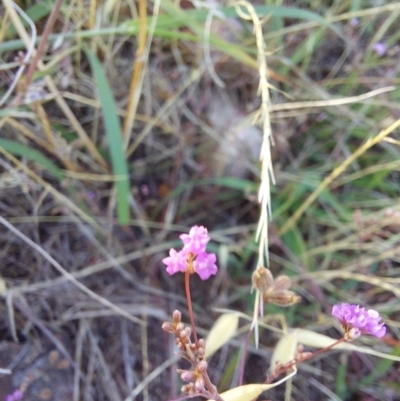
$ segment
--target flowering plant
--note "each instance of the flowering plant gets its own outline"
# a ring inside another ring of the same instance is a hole
[[[372,309],[366,310],[358,305],[351,305],[343,302],[342,304],[333,306],[332,315],[340,320],[344,333],[348,340],[354,339],[358,337],[362,334],[367,334],[382,338],[386,332],[386,328],[380,317],[378,312]]]
[[[213,253],[210,254],[206,252],[206,246],[210,239],[207,229],[203,227],[194,226],[190,229],[189,234],[182,234],[180,237],[185,246],[178,252],[174,249],[170,249],[169,257],[162,259],[163,263],[167,266],[167,273],[171,275],[181,272],[189,271],[190,274],[196,272],[202,280],[207,280],[212,275],[217,274],[216,255]]]
[[[296,372],[297,365],[335,347],[340,347],[341,343],[352,341],[362,335],[371,335],[381,339],[386,333],[386,328],[377,311],[345,303],[333,306],[332,315],[340,320],[344,336],[336,341],[317,333],[317,342],[322,339],[321,349],[315,352],[305,352],[301,346],[297,346],[299,335],[308,331],[295,331],[285,335],[277,346],[276,350],[280,348],[284,350],[284,356],[275,352],[272,359],[271,370],[263,384],[242,386],[243,374],[243,368],[241,371],[240,386],[221,394],[218,393],[217,388],[212,382],[207,371],[208,366],[206,355],[206,340],[197,337],[190,292],[189,279],[192,274],[197,273],[203,281],[217,274],[216,255],[212,253],[207,253],[206,247],[210,239],[207,229],[201,226],[195,226],[190,229],[189,233],[180,235],[183,245],[181,250],[170,249],[169,256],[162,260],[166,268],[167,273],[171,275],[181,272],[185,274],[185,289],[191,326],[186,326],[182,321],[182,313],[177,310],[173,312],[172,321],[163,323],[162,329],[175,336],[175,343],[179,350],[179,355],[190,363],[190,368],[176,370],[184,383],[181,390],[189,397],[200,396],[218,401],[247,401],[257,397],[262,392],[283,382]],[[269,302],[279,306],[286,307],[300,302],[301,298],[290,290],[291,282],[288,276],[273,277],[269,269],[258,267],[252,275],[253,287],[259,295],[262,302]],[[222,331],[229,332],[229,327],[223,327]],[[250,330],[254,330],[254,321]],[[245,355],[241,364],[244,366]],[[219,337],[225,335],[220,332]]]

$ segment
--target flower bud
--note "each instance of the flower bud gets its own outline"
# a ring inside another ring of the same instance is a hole
[[[361,330],[355,327],[351,328],[342,326],[342,328],[344,332],[344,336],[347,341],[351,341],[361,336]]]
[[[282,291],[287,290],[291,287],[291,281],[289,277],[285,275],[281,275],[283,276],[279,276],[276,278],[272,287],[272,291],[274,292],[278,292]]]
[[[268,290],[272,285],[274,281],[273,277],[269,269],[268,269],[264,267],[258,267],[254,272],[252,276],[252,282],[253,288],[255,288],[262,293],[264,293],[268,291]]]
[[[180,339],[185,342],[186,342],[186,334],[185,329],[182,330],[177,333],[177,335],[179,338]]]
[[[297,354],[296,358],[298,362],[301,362],[302,360],[310,358],[313,353],[308,351],[304,352],[301,352]]]
[[[200,373],[204,373],[207,369],[208,365],[206,361],[202,360],[204,361],[201,361],[197,364],[196,371]]]
[[[181,378],[184,382],[191,382],[195,380],[195,374],[193,371],[183,370],[177,370],[178,374],[180,374]]]
[[[175,310],[172,315],[174,323],[177,324],[181,322],[181,312],[179,310]]]
[[[193,383],[189,383],[189,384],[182,386],[181,391],[181,392],[186,394],[191,397],[194,396],[195,392],[194,385]]]
[[[182,343],[182,342],[179,338],[175,338],[175,344],[180,350],[185,351],[185,347]]]
[[[190,340],[191,330],[191,328],[189,327],[187,327],[184,329],[185,333],[187,339]]]
[[[198,377],[195,382],[194,385],[196,392],[200,393],[204,392],[205,388],[204,384],[204,380],[203,377]]]
[[[264,301],[272,303],[279,306],[286,307],[300,302],[301,301],[301,297],[297,295],[293,292],[288,290],[278,292],[265,294],[264,299]]]
[[[175,332],[175,328],[173,323],[169,322],[164,322],[162,325],[162,330],[168,333],[174,334]]]
[[[204,348],[197,348],[197,358],[198,360],[202,360],[205,359],[205,352]]]

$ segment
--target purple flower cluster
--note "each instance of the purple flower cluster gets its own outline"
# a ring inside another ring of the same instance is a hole
[[[23,394],[21,390],[18,389],[13,392],[13,393],[6,396],[5,401],[17,401],[22,399],[23,398]]]
[[[343,302],[342,304],[333,306],[332,315],[340,320],[345,334],[350,334],[351,339],[357,338],[362,334],[367,334],[382,338],[386,332],[386,328],[383,322],[380,322],[381,318],[378,312],[372,309],[366,310],[358,305],[351,305]]]
[[[174,249],[170,249],[169,253],[169,257],[164,258],[162,261],[167,267],[166,269],[168,274],[172,275],[178,272],[185,272],[188,268],[188,262],[193,259],[193,270],[199,275],[202,280],[207,280],[212,275],[217,274],[216,257],[215,253],[206,253],[206,246],[210,239],[207,229],[202,226],[194,226],[190,229],[189,234],[184,234],[180,235],[180,238],[184,244],[183,249],[178,252]]]

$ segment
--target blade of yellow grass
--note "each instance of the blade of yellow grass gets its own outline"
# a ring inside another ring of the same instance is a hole
[[[224,401],[250,401],[257,398],[261,393],[265,391],[275,387],[283,383],[293,376],[297,371],[295,370],[285,377],[279,381],[271,384],[251,384],[245,385],[231,389],[225,392],[220,394]],[[213,399],[209,401],[214,401]]]
[[[360,156],[373,146],[384,140],[384,138],[390,134],[400,126],[400,118],[387,128],[383,130],[373,138],[369,139],[363,144],[351,155],[347,159],[331,172],[331,174],[324,179],[321,183],[284,225],[279,231],[279,234],[282,235],[291,229],[295,225],[302,215],[307,209],[318,197],[334,180],[336,178],[346,170],[348,166],[356,160]]]
[[[139,29],[137,49],[135,53],[135,64],[132,73],[129,92],[129,100],[122,132],[124,138],[128,139],[130,131],[132,130],[137,104],[140,96],[141,88],[139,86],[139,82],[146,56],[145,52],[147,33],[147,0],[139,0]],[[125,140],[125,147],[128,141]]]
[[[214,324],[209,333],[206,342],[206,357],[207,359],[211,356],[220,348],[230,340],[237,332],[239,317],[235,312],[230,314],[225,314],[220,316]]]
[[[294,333],[290,333],[285,335],[279,340],[274,349],[273,354],[271,359],[270,370],[273,373],[275,369],[279,364],[284,364],[291,361],[295,358],[297,349],[298,341],[297,335]]]
[[[11,154],[2,148],[0,146],[0,153],[5,156],[20,169],[24,171],[28,175],[35,181],[38,183],[56,198],[59,202],[67,207],[84,221],[88,223],[93,227],[100,232],[105,232],[96,222],[92,217],[87,214],[77,206],[67,197],[58,191],[51,185],[45,181],[40,177]]]

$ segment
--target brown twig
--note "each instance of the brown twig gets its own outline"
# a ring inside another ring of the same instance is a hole
[[[56,0],[54,7],[53,7],[45,26],[44,30],[35,55],[32,61],[29,66],[28,71],[27,71],[23,88],[17,95],[11,103],[9,107],[15,107],[19,105],[23,98],[26,90],[29,86],[33,78],[33,76],[37,68],[38,63],[44,52],[50,34],[57,19],[63,0]]]
[[[321,354],[331,349],[337,345],[343,342],[347,341],[345,337],[343,337],[332,344],[328,346],[313,353],[308,354],[302,357],[298,357],[283,364],[278,366],[276,370],[269,376],[265,382],[267,384],[271,383],[279,376],[283,373],[289,370],[299,363],[304,362]]]
[[[187,269],[185,273],[185,289],[188,307],[191,324],[193,333],[194,340],[197,348],[198,345],[198,339],[195,325],[191,299],[190,291],[190,287],[189,283],[190,275],[189,269]]]

